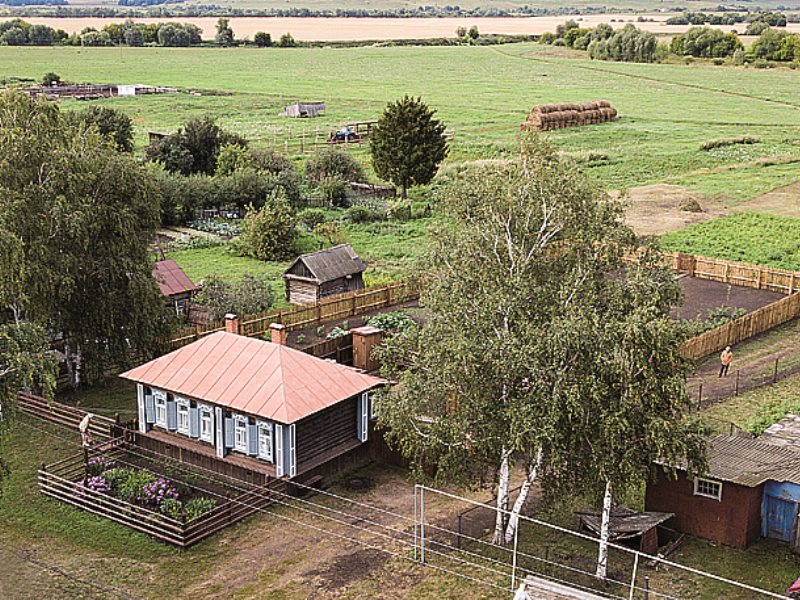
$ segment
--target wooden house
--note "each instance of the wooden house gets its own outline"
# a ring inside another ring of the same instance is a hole
[[[367,268],[349,244],[342,244],[316,252],[302,255],[296,259],[284,273],[286,299],[293,304],[313,304],[326,297],[365,288],[362,273]]]
[[[166,259],[155,262],[153,269],[153,276],[156,280],[161,294],[165,298],[165,303],[179,315],[185,314],[188,308],[188,303],[192,299],[199,289],[180,268],[174,260]]]
[[[790,542],[797,537],[797,520],[800,497],[800,452],[743,434],[715,437],[708,447],[708,471],[701,477],[689,477],[683,469],[677,469],[677,478],[671,478],[659,468],[655,482],[647,486],[644,510],[670,512],[676,515],[667,524],[678,531],[738,548],[746,548],[761,536]]]
[[[245,337],[228,331],[217,332],[120,375],[137,384],[138,434],[180,447],[186,452],[226,461],[233,459],[237,464],[277,478],[308,474],[333,461],[343,462],[344,457],[367,443],[371,412],[370,392],[386,382],[349,367],[315,357],[285,346],[285,331],[281,325],[273,325],[273,342]]]

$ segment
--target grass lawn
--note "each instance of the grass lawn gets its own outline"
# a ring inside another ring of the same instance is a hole
[[[660,240],[660,246],[666,250],[678,251],[699,255],[791,270],[800,270],[800,219],[750,212],[744,212],[692,225],[685,229],[664,235]]]
[[[800,154],[795,142],[800,115],[797,111],[796,73],[785,69],[749,69],[696,65],[601,63],[586,60],[586,55],[535,44],[516,44],[492,47],[372,47],[340,49],[211,49],[113,48],[0,48],[0,76],[39,77],[52,70],[69,80],[117,83],[122,80],[206,90],[200,97],[184,94],[102,100],[102,104],[125,110],[134,118],[139,145],[144,144],[147,130],[172,131],[189,117],[212,112],[221,124],[247,136],[260,145],[273,145],[276,126],[293,132],[336,129],[342,122],[376,118],[387,102],[405,94],[421,96],[456,133],[448,160],[452,162],[509,156],[513,152],[520,123],[535,104],[608,98],[621,114],[618,122],[555,131],[547,135],[562,151],[600,150],[609,153],[611,162],[587,170],[607,187],[613,189],[691,175],[693,187],[715,186],[728,193],[725,182],[714,173],[696,173],[700,170],[740,164],[760,158]],[[282,106],[300,98],[312,98],[326,101],[327,115],[312,121],[288,121],[277,116]],[[742,152],[708,152],[698,149],[703,141],[754,134],[762,141]],[[799,179],[790,169],[770,169],[770,185],[788,184]],[[730,195],[741,196],[760,191],[733,179]],[[83,108],[83,103],[64,101],[64,108]]]

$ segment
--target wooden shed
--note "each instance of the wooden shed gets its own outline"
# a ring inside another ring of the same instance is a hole
[[[298,257],[284,273],[286,299],[293,304],[313,304],[323,298],[365,288],[362,273],[367,268],[349,244],[343,244]]]
[[[708,450],[708,471],[701,477],[689,477],[684,470],[679,469],[677,478],[670,478],[659,468],[655,482],[647,486],[645,504],[646,511],[672,512],[676,516],[667,524],[678,531],[734,547],[746,548],[761,536],[790,541],[796,526],[800,494],[789,494],[796,488],[800,493],[800,452],[742,434],[727,436],[719,436],[711,440]]]
[[[168,259],[155,262],[152,273],[159,287],[160,292],[168,307],[175,310],[176,314],[181,315],[186,313],[189,301],[193,298],[200,288],[192,282],[174,260]]]
[[[325,112],[325,102],[299,102],[294,104],[286,106],[279,116],[298,118],[311,118],[319,116]]]
[[[139,434],[200,454],[212,455],[221,460],[249,461],[252,467],[275,477],[294,477],[309,473],[355,452],[367,442],[371,412],[370,391],[386,382],[352,368],[312,356],[285,346],[281,331],[273,343],[227,332],[215,333],[122,374],[124,378],[137,384]]]

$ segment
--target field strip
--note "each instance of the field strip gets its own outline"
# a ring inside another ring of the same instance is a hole
[[[577,64],[571,65],[576,68],[590,71],[653,82],[665,85],[676,87],[698,90],[763,102],[796,109],[800,108],[800,104],[797,104],[750,95],[738,92],[706,87],[701,85],[664,80],[649,76],[623,72],[605,68]],[[528,54],[524,55],[518,55],[504,52],[495,47],[490,47],[489,50],[498,54],[511,58],[536,61],[551,65],[563,65],[565,61],[556,59],[556,60],[542,58]]]

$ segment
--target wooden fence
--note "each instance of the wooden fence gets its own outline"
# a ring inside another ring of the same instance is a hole
[[[800,293],[795,293],[776,302],[749,313],[738,319],[694,337],[683,344],[680,349],[681,355],[686,358],[696,360],[720,351],[727,346],[735,344],[785,323],[800,316]]]
[[[273,323],[283,324],[288,332],[318,326],[324,323],[361,315],[377,309],[398,305],[419,298],[419,292],[409,284],[401,282],[383,286],[354,291],[324,299],[313,305],[246,317],[240,319],[238,334],[250,337],[261,337],[269,333],[269,326]],[[203,326],[195,326],[179,330],[173,338],[166,343],[166,351],[172,351],[212,333],[225,330],[225,321],[216,321]]]
[[[18,396],[18,408],[24,413],[60,425],[78,430],[78,425],[88,411],[57,402],[48,402],[45,398],[28,393],[22,392]],[[111,428],[116,425],[116,421],[108,417],[94,414],[90,422],[89,431],[93,437],[107,439],[111,437]]]
[[[663,253],[665,263],[675,270],[684,272],[693,277],[717,281],[728,284],[789,294],[800,291],[800,272],[765,267],[732,261],[685,254],[678,252],[670,253]]]
[[[38,484],[43,494],[86,511],[109,519],[168,543],[183,548],[188,547],[272,504],[272,492],[284,493],[275,486],[285,487],[285,481],[273,480],[265,486],[255,486],[219,504],[211,510],[185,523],[144,507],[132,504],[110,495],[86,488],[81,483],[85,473],[84,456],[81,452],[48,466],[42,465],[38,472]],[[124,457],[127,444],[121,438],[106,443],[100,452],[93,451],[93,455],[102,455],[112,460]]]

